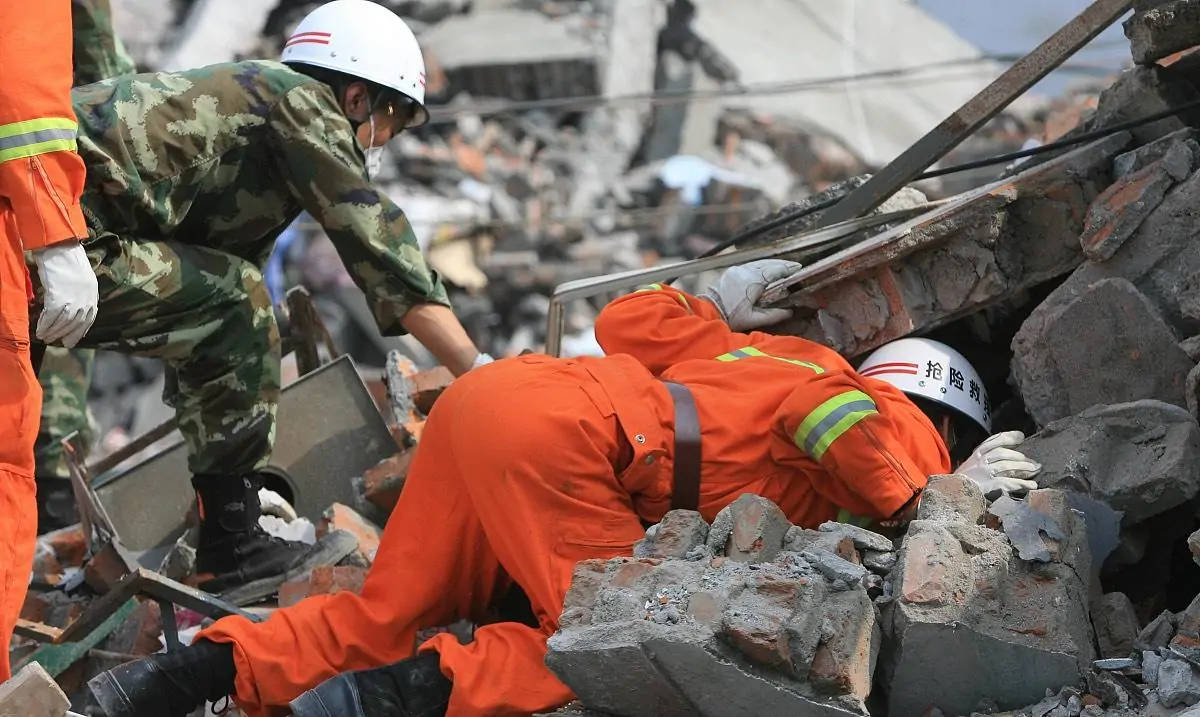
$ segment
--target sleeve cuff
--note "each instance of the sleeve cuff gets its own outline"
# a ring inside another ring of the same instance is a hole
[[[83,161],[74,153],[60,152],[13,160],[0,164],[0,194],[8,198],[22,246],[26,250],[35,250],[64,241],[81,239],[87,237],[87,226],[79,204],[84,178]]]

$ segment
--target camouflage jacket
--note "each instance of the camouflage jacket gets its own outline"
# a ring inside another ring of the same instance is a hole
[[[308,211],[329,235],[350,274],[362,290],[384,335],[404,333],[399,321],[415,303],[449,303],[439,277],[426,264],[404,213],[368,180],[362,153],[330,87],[273,61],[248,61],[220,64],[183,72],[128,75],[73,89],[73,101],[79,124],[78,147],[88,169],[82,204],[93,240],[113,235],[132,240],[170,240],[215,248],[263,265],[278,234],[303,210]]]

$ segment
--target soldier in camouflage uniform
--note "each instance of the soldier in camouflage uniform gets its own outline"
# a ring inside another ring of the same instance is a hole
[[[85,452],[89,451],[95,437],[87,401],[92,373],[94,349],[69,349],[59,346],[47,346],[38,373],[38,378],[44,389],[40,428],[35,447],[37,490],[39,511],[38,530],[42,533],[74,523],[77,519],[66,460],[60,440],[71,433],[78,433]],[[114,31],[109,0],[72,0],[72,18],[74,78],[75,87],[109,78],[136,72],[136,67]]]
[[[168,365],[168,385],[187,448],[202,517],[196,570],[211,577],[202,587],[218,590],[287,571],[304,562],[307,547],[268,538],[258,526],[258,487],[273,444],[279,383],[279,337],[261,271],[277,235],[303,210],[322,224],[356,283],[364,291],[379,328],[386,336],[411,332],[457,375],[491,358],[479,353],[449,309],[442,282],[425,263],[405,214],[369,182],[365,153],[427,117],[415,69],[399,70],[413,81],[407,91],[304,62],[245,61],[181,72],[129,75],[74,89],[73,98],[80,126],[78,144],[89,174],[82,202],[91,235],[87,247],[100,284],[99,316],[79,345],[160,358]],[[376,47],[361,47],[361,57],[394,55],[395,37],[379,37]]]

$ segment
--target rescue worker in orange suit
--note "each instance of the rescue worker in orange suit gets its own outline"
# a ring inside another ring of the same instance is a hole
[[[950,472],[951,455],[935,423],[889,381],[861,376],[837,353],[807,339],[743,331],[785,318],[788,311],[755,307],[767,282],[796,270],[791,262],[767,261],[728,270],[704,299],[667,287],[653,286],[610,303],[599,317],[595,331],[607,358],[560,359],[531,355],[498,362],[461,377],[438,399],[360,597],[349,592],[311,597],[254,625],[240,616],[218,620],[189,648],[121,666],[94,679],[90,686],[111,717],[183,715],[201,703],[234,692],[239,705],[251,716],[286,714],[287,706],[299,717],[529,714],[564,704],[573,694],[545,667],[546,639],[554,632],[576,562],[630,554],[647,523],[658,522],[673,503],[676,409],[667,380],[688,387],[698,415],[702,449],[697,507],[708,521],[743,492],[771,498],[796,524],[813,527],[846,512],[887,522],[911,518],[929,475]],[[1029,489],[1039,467],[1011,448],[1016,436],[1000,436],[963,466],[994,489]],[[418,630],[464,618],[479,620],[513,582],[528,595],[538,626],[514,622],[483,624],[468,645],[444,632],[413,648]],[[930,402],[937,423],[950,423],[949,404]],[[956,352],[954,370],[979,380]],[[874,367],[885,374],[899,361]]]
[[[86,332],[96,315],[97,281],[78,238],[86,237],[86,226],[78,203],[85,179],[84,164],[76,153],[76,123],[69,96],[72,77],[71,10],[69,0],[46,0],[42,2],[0,2],[0,340],[0,682],[10,677],[8,646],[28,585],[35,547],[37,510],[35,496],[33,447],[38,428],[42,392],[30,364],[29,303],[32,293],[23,253],[30,250],[38,269],[44,307],[37,322],[36,336],[43,341],[73,346]]]

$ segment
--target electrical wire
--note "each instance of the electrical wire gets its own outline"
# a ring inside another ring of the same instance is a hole
[[[1012,62],[1022,56],[1011,54],[989,54],[974,57],[939,61],[917,65],[838,76],[767,82],[725,87],[709,90],[668,90],[612,96],[599,95],[476,103],[469,105],[443,105],[430,107],[430,125],[451,123],[462,115],[494,116],[521,113],[534,110],[579,111],[605,106],[640,105],[660,106],[734,97],[757,97],[813,91],[841,90],[846,84],[900,79],[943,68],[965,70],[966,66],[997,62]],[[1062,64],[1059,69],[1087,74],[1111,74],[1111,70],[1083,63]],[[974,76],[977,70],[942,76],[912,78],[916,81],[946,81]]]

